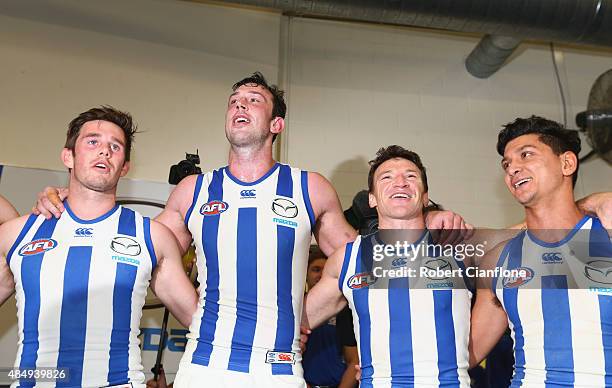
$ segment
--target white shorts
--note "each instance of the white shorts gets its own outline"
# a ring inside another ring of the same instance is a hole
[[[174,381],[174,388],[199,388],[204,387],[227,388],[259,388],[306,388],[306,381],[301,377],[290,375],[272,375],[259,372],[246,373],[227,370],[215,369],[197,364],[187,363],[181,363]]]

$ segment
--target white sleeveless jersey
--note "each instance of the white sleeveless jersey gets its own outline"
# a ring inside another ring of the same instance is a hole
[[[183,361],[219,369],[243,372],[257,371],[278,375],[291,375],[302,376],[299,351],[299,332],[309,247],[314,217],[308,194],[307,172],[276,163],[258,182],[245,183],[232,176],[227,167],[197,177],[193,202],[185,220],[193,237],[196,248],[200,299],[198,309],[190,328],[189,338]]]
[[[528,231],[521,232],[504,247],[497,266],[509,270],[522,270],[522,275],[496,279],[492,286],[507,313],[514,341],[515,371],[512,382],[513,387],[567,386],[572,387],[612,387],[612,241],[598,219],[587,216],[583,218],[563,240],[556,243],[542,242]]]
[[[470,387],[470,380],[467,372],[468,364],[468,345],[469,337],[471,292],[462,276],[447,279],[434,279],[403,277],[390,279],[381,277],[373,268],[373,246],[381,242],[376,234],[358,237],[354,243],[347,244],[345,256],[339,280],[339,286],[347,300],[352,311],[354,327],[360,357],[362,377],[360,387]],[[465,268],[462,262],[449,258],[419,256],[412,262],[399,258],[392,261],[393,268],[413,268],[417,271],[422,266],[450,269],[463,272]],[[427,232],[415,245],[425,241],[432,242]]]
[[[150,221],[132,210],[118,206],[95,220],[87,221],[78,219],[65,202],[66,210],[59,219],[31,215],[8,254],[7,260],[15,279],[18,320],[18,349],[15,368],[60,368],[68,371],[70,381],[59,381],[55,384],[37,382],[37,386],[78,387],[96,387],[132,383],[136,385],[144,383],[138,336],[143,304],[156,259],[150,236]],[[33,387],[35,382],[22,380],[14,382],[13,387]]]

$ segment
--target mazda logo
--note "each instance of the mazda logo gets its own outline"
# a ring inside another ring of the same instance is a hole
[[[114,238],[111,242],[111,249],[117,253],[132,256],[138,256],[141,252],[141,247],[139,243],[135,240],[131,238],[120,236]]]
[[[298,209],[296,205],[291,201],[287,199],[281,198],[276,198],[272,204],[272,209],[274,213],[282,217],[289,218],[295,218],[298,214]]]

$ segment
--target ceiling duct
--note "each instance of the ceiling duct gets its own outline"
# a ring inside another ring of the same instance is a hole
[[[507,41],[510,37],[517,42],[526,39],[612,47],[612,0],[349,0],[223,0],[223,2],[262,7],[279,10],[289,15],[331,18],[340,20],[368,22],[395,25],[431,28],[460,32],[481,33],[500,37]],[[487,42],[481,41],[479,46],[488,45],[490,49],[483,51],[477,48],[480,63],[487,64],[498,63],[498,68],[504,61],[499,58],[505,55],[505,60],[511,53],[506,45],[491,45],[495,40]],[[498,69],[490,66],[485,72],[476,70],[477,73],[491,73]]]

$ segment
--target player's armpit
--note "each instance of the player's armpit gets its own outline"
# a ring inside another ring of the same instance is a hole
[[[193,315],[197,307],[197,302],[198,298],[197,293],[187,276],[183,267],[181,256],[177,243],[171,231],[163,225],[154,221],[151,224],[151,234],[158,262],[153,274],[151,281],[151,288],[158,297],[184,327],[189,327]]]
[[[308,172],[308,190],[316,221],[315,225],[314,234],[320,248],[327,256],[331,255],[338,249],[348,242],[354,241],[358,233],[348,224],[345,218],[336,192],[330,182],[318,173]]]

